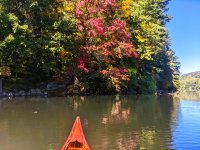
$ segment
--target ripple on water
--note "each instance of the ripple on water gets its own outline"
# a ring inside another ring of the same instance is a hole
[[[161,97],[151,96],[140,96],[136,97],[132,96],[125,96],[116,100],[115,97],[110,96],[104,97],[99,97],[93,96],[89,97],[85,96],[84,99],[79,97],[57,98],[38,99],[36,100],[27,99],[3,101],[0,106],[0,150],[9,150],[13,149],[18,150],[58,150],[66,139],[72,127],[75,118],[78,114],[81,118],[86,138],[92,150],[166,150],[170,149],[181,150],[200,150],[200,101],[186,101],[181,100],[173,101],[173,98],[165,96]],[[33,111],[38,111],[38,114],[34,114]]]
[[[191,149],[194,150],[200,150],[200,101],[190,101],[182,100],[181,102],[180,100],[180,105],[178,113],[178,117],[177,120],[176,125],[173,130],[173,140],[171,148],[179,150]]]

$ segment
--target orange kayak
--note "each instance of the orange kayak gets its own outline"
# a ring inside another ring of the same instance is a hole
[[[72,129],[66,141],[62,147],[61,150],[90,150],[89,145],[88,145],[84,135],[80,119],[80,117],[77,117],[74,124]]]

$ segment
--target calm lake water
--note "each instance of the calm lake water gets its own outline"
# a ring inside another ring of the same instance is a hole
[[[86,138],[92,150],[166,150],[170,149],[183,150],[200,150],[200,100],[180,99],[174,99],[170,96],[93,96],[86,97],[76,97],[54,98],[28,98],[6,99],[0,100],[0,150],[59,150],[67,137],[70,131],[76,116],[80,115]]]

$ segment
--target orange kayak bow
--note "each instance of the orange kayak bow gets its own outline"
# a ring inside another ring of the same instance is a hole
[[[89,145],[88,145],[84,135],[80,119],[80,117],[77,117],[74,124],[72,129],[66,141],[62,147],[61,150],[90,150]]]

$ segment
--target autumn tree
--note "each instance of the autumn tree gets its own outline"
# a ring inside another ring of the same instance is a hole
[[[142,0],[135,0],[137,1],[129,0],[121,0],[122,5],[121,8],[123,9],[122,14],[129,24],[131,32],[133,37],[133,41],[137,50],[139,53],[140,59],[134,63],[134,67],[130,68],[132,71],[130,85],[129,87],[138,92],[143,93],[155,92],[160,86],[158,87],[159,78],[157,76],[162,74],[162,78],[165,79],[165,83],[168,82],[172,83],[167,88],[174,86],[172,82],[178,84],[177,76],[176,79],[172,77],[174,72],[179,72],[179,62],[178,64],[177,59],[174,55],[167,55],[170,50],[170,43],[168,31],[166,27],[165,28],[166,23],[171,19],[166,13],[169,0],[148,0],[150,1]],[[169,62],[172,58],[174,63],[172,68]],[[123,4],[129,4],[129,6],[124,5]],[[166,59],[162,59],[164,55]],[[168,73],[166,74],[167,69],[168,67]],[[130,7],[131,5],[131,9],[126,7]]]
[[[38,86],[42,83],[46,83],[57,80],[67,83],[68,89],[72,87],[81,89],[81,92],[91,94],[110,94],[118,92],[141,93],[153,93],[157,89],[175,90],[179,84],[178,78],[179,74],[179,64],[174,53],[170,48],[170,42],[168,32],[165,25],[171,19],[166,13],[169,0],[101,0],[33,0],[18,0],[14,1],[6,0],[0,0],[0,67],[8,67],[12,74],[8,77],[3,77],[9,84],[13,86],[11,89],[20,88],[29,88]]]
[[[25,82],[27,84],[21,83],[22,86],[26,85],[31,87],[36,86],[44,82],[51,80],[53,75],[62,70],[63,63],[61,57],[61,50],[66,49],[73,47],[72,41],[70,37],[73,32],[73,25],[72,21],[68,18],[64,16],[63,11],[63,4],[57,0],[31,1],[21,0],[13,1],[5,0],[1,2],[0,31],[0,43],[1,65],[6,65],[10,67],[11,71],[11,75],[8,82],[13,81],[12,84],[21,82]]]
[[[126,22],[121,19],[118,12],[119,10],[118,4],[113,0],[105,0],[99,3],[99,1],[89,0],[81,0],[76,3],[75,9],[75,17],[77,20],[77,26],[79,34],[78,43],[80,43],[78,49],[74,51],[74,58],[77,63],[77,67],[79,71],[79,78],[82,78],[85,83],[89,84],[89,87],[92,87],[91,83],[88,83],[88,78],[83,79],[84,76],[88,76],[96,78],[100,78],[106,82],[107,86],[105,89],[111,89],[118,92],[122,89],[123,83],[129,80],[128,71],[125,66],[125,59],[133,59],[137,57],[137,53],[132,43],[131,39],[131,35],[127,26]]]

